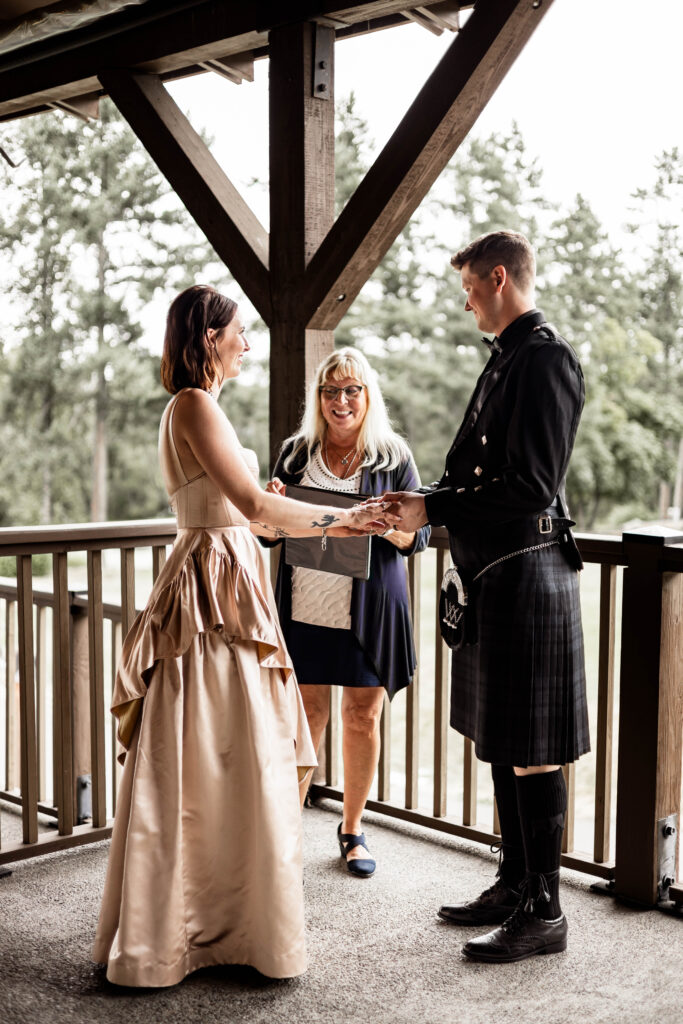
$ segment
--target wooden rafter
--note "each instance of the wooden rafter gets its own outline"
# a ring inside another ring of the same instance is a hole
[[[128,71],[109,71],[100,75],[102,84],[215,249],[267,324],[271,320],[271,309],[268,270],[268,234],[229,180],[200,137],[156,76],[135,74]]]
[[[100,71],[106,68],[128,68],[163,75],[186,74],[198,70],[202,63],[253,50],[265,56],[269,30],[283,25],[327,18],[333,26],[347,26],[343,33],[354,34],[385,18],[387,24],[401,23],[400,7],[406,7],[406,0],[342,0],[261,0],[257,3],[245,3],[240,0],[187,0],[186,4],[147,5],[125,9],[72,32],[58,34],[0,55],[0,120],[41,110],[48,104],[96,89]],[[337,8],[344,8],[343,16],[337,18]]]
[[[471,15],[338,218],[307,267],[305,286],[307,326],[318,329],[334,329],[408,220],[458,148],[553,0],[535,9],[528,0],[479,0]]]

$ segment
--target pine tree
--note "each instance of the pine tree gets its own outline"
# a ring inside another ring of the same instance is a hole
[[[142,305],[160,291],[173,292],[187,285],[214,255],[111,103],[102,101],[100,121],[85,125],[56,112],[27,120],[13,130],[12,147],[26,155],[13,184],[21,192],[0,223],[0,245],[13,255],[18,287],[25,300],[26,314],[15,330],[20,341],[6,352],[5,366],[3,471],[10,452],[21,451],[23,472],[28,470],[29,488],[13,486],[13,505],[4,512],[12,521],[33,522],[139,517],[167,507],[158,475],[150,487],[149,466],[156,465],[156,429],[165,398],[158,379],[158,365],[140,345]]]

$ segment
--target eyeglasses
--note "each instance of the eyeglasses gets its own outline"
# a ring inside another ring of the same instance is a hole
[[[330,400],[335,400],[343,391],[348,400],[357,399],[366,385],[351,385],[345,387],[323,386],[319,387],[319,393]]]

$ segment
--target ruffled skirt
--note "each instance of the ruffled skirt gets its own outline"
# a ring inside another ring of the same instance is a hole
[[[262,553],[247,529],[238,527],[217,530],[182,530],[146,606],[126,638],[114,692],[113,711],[118,716],[124,763],[103,900],[92,959],[108,963],[107,979],[123,986],[162,986],[175,984],[193,969],[214,964],[249,964],[270,977],[292,977],[306,968],[298,778],[316,763],[301,699],[273,609],[273,599]]]

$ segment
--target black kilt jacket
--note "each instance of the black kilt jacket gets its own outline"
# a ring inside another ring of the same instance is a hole
[[[469,589],[476,625],[472,643],[453,653],[451,725],[473,740],[480,760],[521,766],[570,762],[589,749],[583,644],[578,593],[578,571],[583,565],[570,529],[561,523],[548,535],[548,519],[565,517],[564,482],[586,393],[578,356],[535,309],[511,323],[491,345],[491,355],[476,385],[460,427],[448,453],[443,477],[424,495],[429,524],[447,526],[453,560],[467,582],[492,561],[525,547],[555,541],[552,546],[510,558],[489,570]]]

